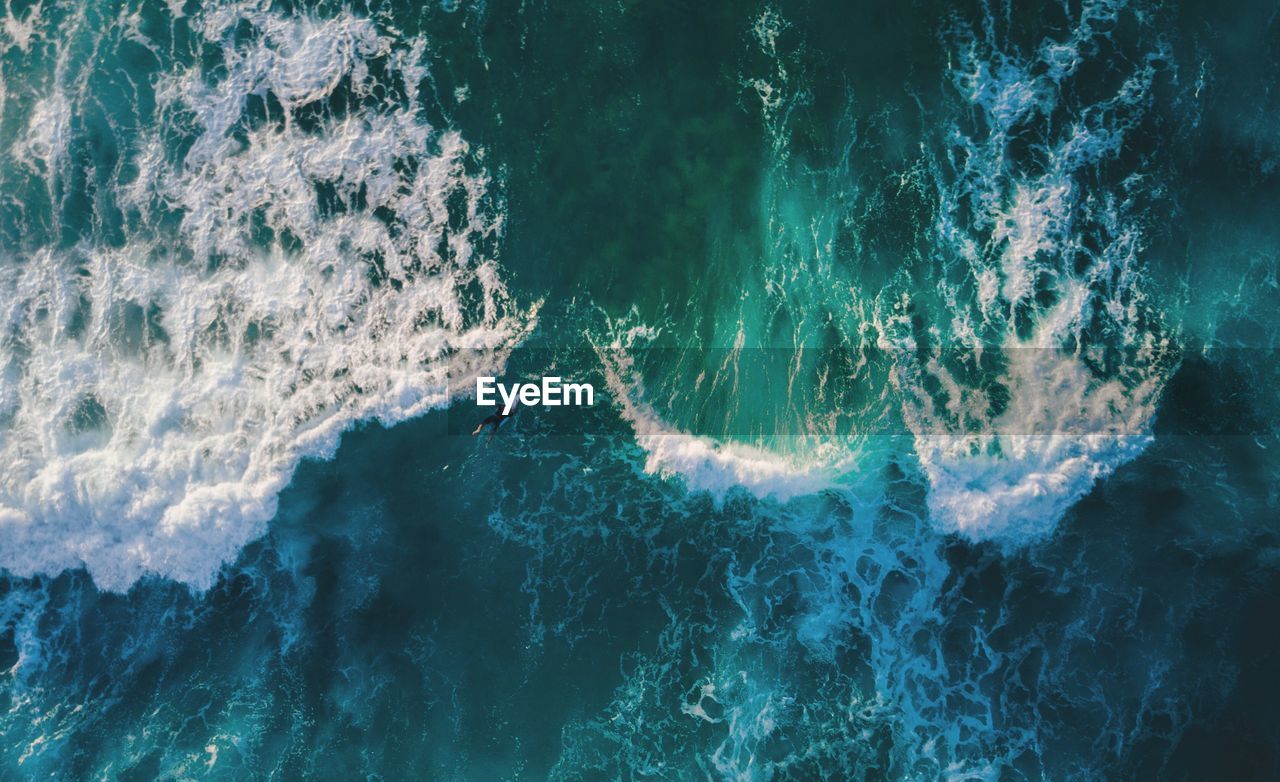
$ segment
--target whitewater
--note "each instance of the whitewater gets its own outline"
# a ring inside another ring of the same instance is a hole
[[[894,396],[889,424],[880,406],[868,406],[851,425],[834,426],[830,407],[813,406],[801,411],[809,436],[761,438],[746,444],[682,430],[644,401],[645,383],[633,360],[661,331],[630,316],[609,326],[599,352],[613,394],[647,454],[645,469],[721,498],[735,486],[778,502],[821,491],[852,488],[853,474],[877,471],[890,444],[876,444],[876,436],[910,434],[914,458],[929,487],[930,518],[937,531],[1015,549],[1045,539],[1081,497],[1148,446],[1163,384],[1176,368],[1176,332],[1147,290],[1142,261],[1144,220],[1135,192],[1146,180],[1142,168],[1132,170],[1115,189],[1090,182],[1096,170],[1121,156],[1127,132],[1141,122],[1164,50],[1156,45],[1120,82],[1115,91],[1078,106],[1076,75],[1125,9],[1122,3],[1088,3],[1065,35],[1047,38],[1030,54],[1012,50],[990,17],[981,26],[952,28],[947,37],[956,54],[946,78],[968,115],[943,128],[942,148],[919,177],[940,204],[929,232],[937,291],[918,290],[910,277],[871,290],[841,272],[834,254],[834,217],[814,216],[791,237],[786,189],[793,186],[784,106],[806,97],[787,94],[787,68],[776,47],[787,22],[773,10],[760,15],[752,30],[758,46],[774,63],[770,79],[748,79],[772,138],[773,168],[781,193],[767,194],[776,253],[763,260],[762,312],[744,301],[728,314],[729,398],[740,396],[738,373],[745,332],[767,341],[768,323],[782,311],[799,324],[788,337],[792,352],[812,351],[813,322],[824,310],[843,313],[839,326],[845,347],[866,354],[873,348],[889,358],[882,376],[858,372],[854,382],[884,385]],[[819,193],[818,208],[839,214],[847,194]],[[669,407],[693,407],[716,390],[714,382]],[[849,175],[848,159],[837,159],[825,176],[838,180]],[[1044,140],[1026,153],[1015,148],[1028,133]],[[787,387],[789,400],[797,395],[793,376]],[[1064,108],[1079,119],[1060,122]]]
[[[110,173],[96,210],[124,215],[122,231],[60,240],[55,208],[53,235],[41,248],[9,253],[0,270],[0,456],[0,566],[23,577],[83,566],[103,589],[123,590],[148,574],[206,589],[245,543],[261,535],[300,459],[331,457],[342,433],[362,420],[393,424],[446,404],[478,374],[493,374],[535,321],[533,308],[512,303],[496,259],[504,215],[479,156],[455,130],[434,128],[423,119],[418,90],[428,78],[426,40],[400,38],[367,19],[344,13],[327,19],[268,11],[250,3],[209,8],[196,27],[214,61],[191,62],[159,75],[149,90],[155,105],[125,163]],[[27,132],[8,149],[10,182],[25,170],[57,197],[75,178],[69,118],[94,97],[77,86],[78,75],[60,66],[43,86],[8,94],[9,110],[30,106]],[[27,21],[39,29],[38,8]]]
[[[0,405],[6,473],[0,486],[0,564],[22,576],[84,566],[104,589],[124,589],[148,573],[206,588],[245,543],[261,535],[300,459],[331,456],[342,432],[368,419],[389,425],[449,404],[476,375],[496,372],[536,322],[537,305],[512,302],[498,264],[504,213],[478,153],[455,131],[425,122],[418,89],[430,80],[426,39],[401,39],[370,20],[344,13],[324,20],[236,5],[208,10],[194,26],[219,65],[187,63],[154,79],[152,120],[102,196],[127,226],[113,242],[97,234],[18,253],[0,271],[6,325]],[[794,274],[794,255],[781,250],[765,265],[762,296],[801,311],[829,306],[849,313],[842,328],[851,345],[874,345],[892,360],[882,376],[930,489],[931,517],[939,530],[1016,545],[1044,537],[1091,486],[1143,451],[1168,362],[1168,337],[1138,327],[1150,317],[1141,286],[1141,235],[1124,194],[1082,190],[1081,173],[1118,154],[1146,103],[1154,66],[1142,62],[1116,92],[1087,107],[1073,125],[1048,124],[1078,65],[1119,7],[1091,4],[1065,39],[1046,42],[1030,59],[1004,50],[991,29],[959,30],[951,38],[960,55],[949,78],[977,122],[948,130],[946,151],[928,175],[942,205],[933,228],[943,295],[935,300],[892,283],[880,290],[849,289],[817,232],[806,240],[809,276]],[[843,487],[882,450],[865,439],[876,430],[836,432],[827,410],[801,410],[814,431],[782,442],[722,442],[666,422],[643,398],[644,383],[627,356],[646,329],[609,326],[593,343],[614,401],[649,455],[646,469],[721,497],[735,486],[778,501]],[[29,126],[9,151],[11,171],[38,179],[54,199],[70,177],[71,116],[85,96],[61,66],[41,89],[7,98],[30,103]],[[760,102],[780,181],[786,183],[789,147],[781,111],[789,79],[776,45],[786,20],[770,11],[752,29],[762,52],[777,62]],[[985,353],[1001,355],[1004,409],[956,375],[947,358],[977,366]],[[1009,164],[1014,139],[1038,123],[1049,140],[1032,165]],[[730,317],[737,351],[762,314],[745,305]],[[1090,352],[1117,345],[1127,353],[1119,370],[1100,376]],[[1095,234],[1099,250],[1082,265],[1081,233]],[[923,313],[934,323],[928,336],[913,332],[911,319]],[[843,289],[854,301],[831,301]]]

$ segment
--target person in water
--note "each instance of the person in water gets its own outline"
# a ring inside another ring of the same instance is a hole
[[[510,420],[518,411],[518,402],[514,402],[509,413],[503,411],[501,407],[494,413],[482,420],[472,432],[472,436],[477,436],[487,425],[492,427],[486,443],[492,440],[500,428]]]

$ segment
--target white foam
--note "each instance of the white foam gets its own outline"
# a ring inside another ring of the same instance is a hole
[[[401,105],[368,97],[369,62],[395,52],[405,64],[421,69],[422,43],[396,44],[370,21],[346,13],[330,19],[283,16],[248,6],[215,6],[199,21],[211,44],[221,45],[224,68],[212,77],[194,68],[170,74],[157,83],[159,125],[134,156],[139,174],[115,195],[140,225],[120,248],[83,244],[70,253],[45,249],[0,272],[0,462],[0,565],[22,576],[85,566],[100,587],[121,591],[149,572],[207,589],[222,564],[261,532],[300,459],[330,456],[341,433],[358,421],[375,419],[389,425],[448,402],[451,383],[465,389],[476,372],[494,373],[536,316],[511,304],[491,254],[503,224],[468,145],[456,132],[431,129],[412,102]],[[288,113],[323,99],[348,84],[361,108],[329,113],[309,130],[277,117],[238,136],[249,96],[271,92]],[[185,157],[173,161],[170,153],[195,118],[195,136]],[[321,187],[348,201],[346,209],[321,208]],[[233,45],[223,32],[243,23],[255,32]],[[44,147],[24,142],[45,159]],[[278,239],[265,245],[265,227]]]
[[[942,208],[935,228],[949,259],[968,267],[967,287],[951,283],[946,270],[938,272],[938,291],[902,291],[892,283],[876,297],[871,318],[880,346],[895,362],[891,377],[929,490],[928,506],[934,527],[947,532],[1017,544],[1043,537],[1094,484],[1140,453],[1147,444],[1164,376],[1165,339],[1139,330],[1151,312],[1141,289],[1140,236],[1123,195],[1094,186],[1088,170],[1122,150],[1125,133],[1143,114],[1154,73],[1150,63],[1139,63],[1113,96],[1074,114],[1083,118],[1066,127],[1052,126],[1064,84],[1123,4],[1090,1],[1064,41],[1046,41],[1031,58],[1000,50],[992,30],[963,37],[952,81],[981,123],[974,137],[953,128],[958,181],[939,186]],[[627,353],[643,334],[619,334],[601,354],[609,387],[646,453],[646,472],[682,478],[691,488],[722,495],[734,486],[785,499],[846,484],[855,446],[830,437],[811,439],[812,457],[801,459],[767,449],[693,436],[668,424],[644,399],[644,389]],[[1008,402],[993,397],[987,368],[977,382],[953,372],[941,350],[974,365],[989,350],[1002,370],[997,382]],[[1024,169],[1010,161],[1011,142],[1030,125],[1047,140],[1036,151],[1041,164]],[[939,351],[920,362],[911,317],[931,315],[927,330]],[[1100,371],[1098,335],[1121,356],[1119,369]],[[774,27],[756,25],[757,44],[772,54],[777,38],[759,33]],[[1086,247],[1081,238],[1088,231],[1098,248]],[[1052,295],[1047,304],[1036,295],[1047,288]]]
[[[910,324],[911,299],[882,302],[876,317],[881,346],[897,358],[894,380],[903,394],[903,414],[914,435],[916,455],[929,482],[929,508],[934,524],[945,531],[1015,544],[1043,537],[1094,484],[1140,453],[1147,444],[1163,380],[1165,339],[1139,330],[1148,306],[1141,291],[1140,238],[1122,198],[1105,190],[1087,189],[1082,171],[1121,150],[1125,133],[1141,116],[1154,74],[1149,63],[1138,67],[1114,96],[1095,105],[1070,127],[1039,130],[1054,141],[1042,147],[1039,173],[1027,176],[1008,164],[1007,151],[1017,124],[1049,119],[1063,82],[1074,74],[1099,22],[1114,18],[1121,5],[1108,2],[1087,3],[1066,41],[1048,41],[1037,49],[1038,64],[1001,51],[991,38],[964,37],[964,52],[953,82],[982,119],[984,132],[971,139],[956,129],[951,136],[965,167],[954,187],[942,187],[943,209],[936,228],[943,244],[968,266],[975,302],[991,350],[999,350],[1004,368],[998,380],[1008,404],[993,405],[985,382],[975,385],[955,376],[938,352],[921,362]],[[975,357],[980,346],[965,300],[947,297],[954,334]],[[1099,371],[1102,344],[1118,356],[1117,368]],[[1080,239],[1088,231],[1100,249],[1090,250]],[[1037,301],[1037,287],[1052,293],[1048,303]],[[954,219],[956,212],[968,212],[969,222]],[[999,252],[976,253],[977,245]]]
[[[9,46],[16,47],[24,54],[30,51],[31,43],[36,34],[39,23],[42,6],[38,4],[28,10],[24,18],[16,17],[11,6],[6,6],[6,13],[4,18],[0,23],[0,29],[4,34]]]
[[[830,449],[820,449],[806,462],[754,445],[722,441],[681,431],[663,421],[661,417],[644,399],[644,383],[634,368],[630,352],[636,340],[653,336],[642,329],[632,329],[604,346],[596,346],[609,390],[622,415],[634,429],[637,444],[646,452],[644,472],[682,481],[691,491],[705,492],[721,500],[733,489],[742,488],[759,497],[771,497],[781,502],[834,487],[842,462],[831,458]]]
[[[945,427],[922,412],[928,405],[920,400],[909,407],[916,452],[930,485],[929,506],[931,519],[941,529],[979,540],[996,538],[1012,545],[1036,540],[1052,532],[1063,515],[1100,480],[1140,453],[1150,441],[1150,422],[1161,383],[1159,376],[1148,376],[1139,387],[1130,387],[1118,380],[1098,380],[1077,358],[1045,350],[1014,349],[1008,352],[1012,365],[1004,377],[1012,403],[1004,413],[983,421],[981,434],[944,435]],[[946,372],[936,365],[931,368],[936,375]]]
[[[71,130],[71,103],[61,91],[56,91],[51,94],[37,100],[31,108],[26,130],[21,140],[14,145],[13,154],[17,160],[37,173],[52,175],[60,171],[69,149]]]

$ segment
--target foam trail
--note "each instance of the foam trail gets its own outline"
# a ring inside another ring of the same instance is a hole
[[[654,331],[646,327],[634,327],[623,332],[606,347],[594,346],[602,364],[607,385],[622,415],[634,429],[637,444],[646,452],[645,472],[668,478],[680,478],[690,490],[706,492],[722,500],[730,490],[740,487],[759,497],[769,497],[783,501],[835,487],[841,464],[819,458],[803,462],[754,445],[726,442],[681,431],[665,422],[651,406],[643,401],[644,388],[630,354],[637,340],[653,339]]]
[[[1052,127],[1051,117],[1080,61],[1123,9],[1122,3],[1088,3],[1066,41],[1046,40],[1031,59],[1001,51],[991,30],[959,36],[961,51],[952,81],[981,122],[972,137],[954,127],[950,133],[949,174],[938,174],[941,210],[934,229],[953,281],[942,285],[941,311],[930,318],[938,325],[925,333],[911,325],[913,311],[938,306],[909,295],[882,298],[875,314],[881,347],[898,358],[893,377],[902,394],[904,417],[915,436],[915,450],[930,486],[929,506],[934,523],[945,531],[1012,544],[1044,537],[1080,497],[1147,446],[1158,397],[1169,368],[1169,338],[1160,334],[1159,317],[1142,291],[1141,240],[1133,193],[1145,184],[1135,171],[1113,188],[1091,183],[1097,165],[1122,151],[1125,133],[1141,119],[1162,52],[1152,52],[1111,97],[1072,113],[1082,118],[1063,128]],[[1016,160],[1012,142],[1034,122],[1051,141],[1034,151],[1031,163]],[[996,396],[989,381],[971,379],[987,350],[1001,366]]]
[[[10,260],[0,270],[0,485],[0,566],[24,576],[84,566],[102,589],[123,590],[148,573],[204,588],[275,513],[277,495],[302,458],[330,456],[344,430],[365,419],[393,424],[449,402],[451,385],[465,389],[474,373],[494,373],[533,323],[536,310],[511,303],[494,258],[504,218],[475,155],[458,133],[429,126],[416,102],[426,53],[421,39],[400,46],[371,20],[344,13],[328,19],[273,13],[247,4],[215,7],[191,22],[221,62],[173,67],[155,84],[156,120],[131,159],[137,175],[118,183],[111,198],[131,219],[123,244],[84,240],[67,252],[46,247]],[[49,144],[30,134],[8,150],[16,159],[55,170],[66,157],[65,99],[48,99],[32,117],[52,117]],[[344,94],[346,110],[328,105],[337,93]]]
[[[1149,441],[1157,402],[1170,366],[1171,341],[1143,288],[1140,192],[1150,189],[1141,170],[1115,174],[1101,170],[1123,152],[1127,133],[1141,121],[1166,52],[1157,48],[1135,64],[1113,94],[1084,106],[1071,106],[1066,124],[1057,121],[1061,102],[1077,100],[1069,82],[1125,10],[1122,2],[1091,2],[1083,6],[1066,36],[1046,39],[1026,55],[999,40],[992,14],[983,30],[957,32],[949,41],[956,49],[950,79],[961,100],[933,169],[938,203],[934,223],[923,227],[938,254],[929,285],[907,275],[865,294],[833,252],[833,227],[854,207],[857,187],[846,158],[837,160],[818,204],[787,198],[788,112],[751,81],[761,95],[781,192],[767,192],[771,217],[764,269],[776,261],[784,273],[767,276],[751,301],[768,305],[735,312],[737,333],[718,332],[716,342],[735,345],[730,354],[769,345],[780,311],[794,324],[790,350],[818,343],[834,326],[847,346],[865,358],[864,325],[874,336],[874,351],[889,358],[883,379],[875,356],[832,386],[887,384],[888,393],[840,396],[837,412],[848,415],[855,431],[885,431],[880,399],[893,399],[910,434],[929,495],[930,520],[942,531],[1015,544],[1040,539],[1097,482],[1140,453]],[[691,487],[722,493],[734,485],[784,498],[845,484],[861,442],[837,436],[842,425],[822,425],[830,399],[817,400],[801,421],[813,431],[802,448],[820,451],[816,459],[787,458],[762,449],[691,436],[668,425],[642,399],[645,392],[628,354],[639,335],[634,328],[601,354],[610,387],[647,453],[647,471],[684,477]],[[786,75],[775,42],[784,22],[766,13],[753,30],[761,50]],[[734,376],[725,381],[735,405],[744,397]],[[1045,141],[1030,148],[1020,142],[1030,135]],[[788,238],[784,226],[802,226]]]

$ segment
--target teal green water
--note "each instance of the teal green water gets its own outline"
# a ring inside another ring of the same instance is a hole
[[[1275,10],[1264,3],[794,3],[168,4],[10,4],[0,31],[0,642],[0,777],[65,779],[1274,779],[1280,772],[1280,683],[1272,664],[1277,581],[1277,240],[1270,215],[1280,206]],[[598,404],[583,410],[526,409],[489,444],[464,436],[484,414],[469,396],[477,373],[525,380],[552,373],[595,384]]]

